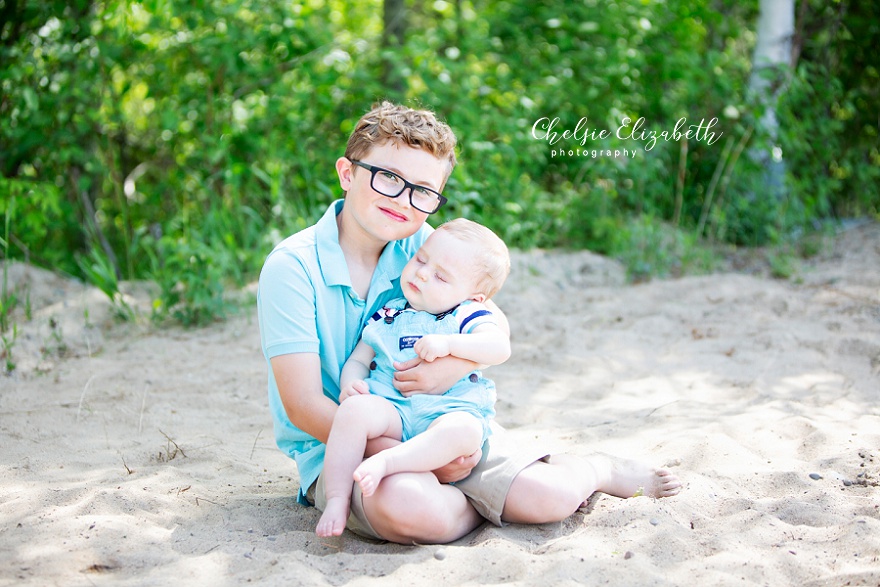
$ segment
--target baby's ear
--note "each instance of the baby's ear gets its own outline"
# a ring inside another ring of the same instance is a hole
[[[484,293],[478,293],[471,296],[470,299],[471,300],[475,302],[482,303],[486,302],[487,297]]]

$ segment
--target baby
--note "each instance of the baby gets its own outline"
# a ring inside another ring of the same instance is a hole
[[[483,303],[499,290],[511,270],[508,248],[491,230],[463,218],[439,226],[404,268],[400,280],[404,298],[394,299],[372,317],[360,340],[342,369],[340,381],[340,402],[327,443],[324,469],[327,504],[315,532],[320,536],[341,535],[349,515],[354,481],[358,483],[364,497],[372,495],[384,477],[399,472],[429,472],[480,449],[489,434],[489,420],[494,416],[495,384],[474,371],[441,396],[422,394],[405,397],[393,387],[394,362],[408,361],[417,355],[427,362],[450,354],[485,366],[504,363],[510,355],[509,338]],[[385,436],[404,442],[363,460],[367,440]]]

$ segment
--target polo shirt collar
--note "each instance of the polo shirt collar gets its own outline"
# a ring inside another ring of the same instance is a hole
[[[315,224],[317,255],[324,282],[328,286],[337,286],[352,287],[349,270],[339,242],[339,236],[336,218],[342,209],[345,200],[338,200],[332,203],[321,219]],[[398,241],[387,243],[382,252],[371,282],[368,298],[368,303],[393,287],[409,257],[400,245]]]
[[[318,258],[324,282],[327,286],[334,286],[338,285],[351,287],[350,276],[345,258],[339,243],[339,236],[336,218],[343,208],[344,200],[340,199],[332,203],[319,221],[315,224],[316,234],[316,243]]]

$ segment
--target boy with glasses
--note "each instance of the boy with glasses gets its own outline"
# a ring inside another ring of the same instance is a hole
[[[362,117],[353,131],[344,154],[335,164],[344,199],[331,204],[324,216],[314,225],[282,241],[267,258],[260,277],[258,305],[262,349],[268,364],[269,400],[278,447],[296,461],[300,479],[299,502],[325,509],[323,464],[325,447],[339,403],[341,370],[371,316],[392,299],[401,297],[400,275],[404,267],[433,231],[424,221],[443,204],[439,196],[455,164],[455,135],[430,112],[382,103]],[[539,523],[563,520],[596,490],[626,498],[641,492],[658,498],[678,493],[681,484],[670,471],[607,457],[578,458],[566,455],[549,455],[532,446],[514,446],[501,434],[493,434],[480,450],[429,473],[402,473],[386,476],[371,496],[364,496],[358,484],[353,484],[347,528],[362,535],[403,543],[441,543],[453,541],[473,530],[484,518],[498,524],[505,522]],[[474,362],[449,355],[430,362],[418,358],[395,364],[394,385],[405,397],[418,393],[441,394],[478,367]],[[368,457],[400,443],[392,438],[380,437],[367,442],[365,453]],[[491,300],[486,304],[506,330],[506,320]]]

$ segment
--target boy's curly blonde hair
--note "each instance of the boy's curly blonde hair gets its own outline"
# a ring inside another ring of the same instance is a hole
[[[482,225],[464,218],[459,218],[447,222],[439,226],[435,232],[444,231],[459,240],[472,246],[472,253],[470,259],[478,276],[478,289],[489,298],[493,296],[500,290],[509,274],[511,265],[509,251],[504,241],[488,228]]]
[[[358,121],[348,141],[345,153],[345,158],[361,160],[367,155],[372,147],[390,142],[417,148],[423,150],[448,163],[448,169],[444,183],[451,173],[456,163],[455,149],[456,137],[449,126],[439,120],[433,112],[426,110],[418,110],[384,101],[376,105]]]

